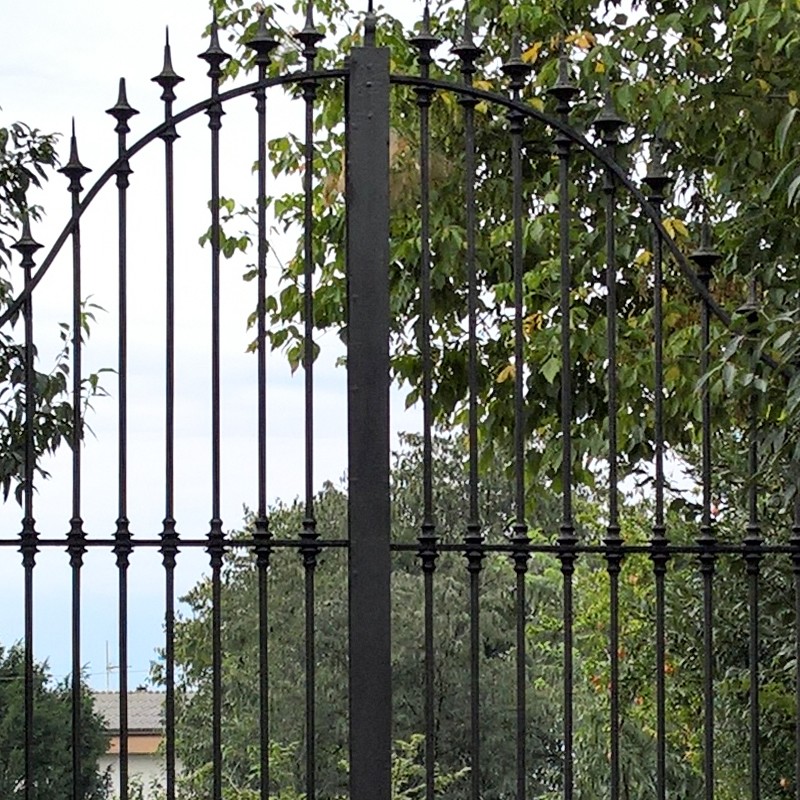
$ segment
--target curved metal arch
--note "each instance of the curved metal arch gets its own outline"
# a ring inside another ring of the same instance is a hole
[[[643,192],[613,158],[570,125],[555,117],[538,110],[527,103],[521,102],[499,93],[440,79],[426,79],[415,76],[392,74],[391,79],[393,84],[427,88],[439,91],[447,91],[478,100],[496,104],[519,113],[563,134],[574,144],[581,148],[610,171],[619,183],[638,204],[644,214],[654,226],[670,254],[674,257],[680,270],[700,299],[706,302],[711,312],[731,331],[735,325],[731,315],[721,307],[699,277],[664,226],[661,216]],[[777,362],[766,353],[762,353],[759,360],[788,377],[795,374],[794,370]]]
[[[86,192],[78,208],[77,215],[67,223],[32,277],[29,285],[19,293],[0,317],[0,328],[7,324],[19,311],[26,299],[44,277],[73,229],[75,220],[79,220],[102,189],[117,172],[122,162],[129,160],[151,143],[162,136],[168,124],[163,121],[129,147],[123,155],[114,160]],[[318,80],[347,77],[348,72],[344,69],[296,72],[262,81],[255,81],[222,93],[216,98],[209,97],[196,103],[173,116],[169,124],[173,127],[208,110],[212,105],[221,104],[258,90],[298,83],[311,79]]]
[[[729,329],[733,329],[733,318],[719,304],[705,286],[665,228],[660,215],[646,196],[614,159],[569,124],[530,105],[494,91],[485,90],[452,81],[400,74],[391,74],[390,79],[392,84],[449,92],[494,104],[516,112],[564,135],[612,173],[619,184],[636,202],[658,232],[662,241],[698,297],[706,303],[713,314]],[[170,125],[176,126],[206,111],[214,104],[222,104],[262,88],[300,84],[304,81],[347,78],[349,72],[345,67],[331,70],[301,71],[249,83],[226,91],[215,98],[209,97],[192,105],[172,117]],[[129,160],[151,143],[162,136],[167,126],[167,122],[162,122],[130,146],[122,156],[113,161],[86,193],[78,209],[77,219],[81,218],[101,190],[116,173],[122,161]],[[72,231],[75,219],[70,219],[34,274],[29,285],[23,289],[0,317],[0,327],[4,326],[18,313],[26,299],[41,281]],[[762,354],[761,359],[772,368],[792,375],[767,354]]]

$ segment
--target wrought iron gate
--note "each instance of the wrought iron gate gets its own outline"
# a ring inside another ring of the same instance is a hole
[[[700,576],[701,639],[696,648],[703,706],[694,710],[702,733],[698,759],[704,797],[715,797],[715,686],[720,677],[715,658],[715,579],[721,562],[745,563],[747,625],[741,703],[747,714],[749,766],[740,796],[762,797],[761,669],[759,596],[765,560],[794,570],[784,611],[795,619],[791,655],[797,657],[800,625],[800,509],[769,541],[763,536],[758,485],[760,427],[754,403],[750,427],[747,534],[739,542],[719,541],[715,533],[712,399],[708,382],[699,382],[700,516],[694,541],[671,541],[667,524],[665,326],[662,307],[667,259],[671,258],[695,301],[699,333],[695,351],[699,378],[710,371],[712,319],[728,327],[735,323],[708,291],[717,254],[705,230],[692,264],[664,227],[660,210],[669,181],[656,142],[644,192],[616,161],[615,150],[623,123],[608,100],[596,118],[595,137],[582,135],[568,119],[576,93],[565,57],[551,95],[557,107],[550,116],[522,99],[527,69],[516,40],[504,69],[511,89],[508,95],[474,85],[479,55],[468,16],[456,48],[463,81],[431,78],[432,53],[439,44],[427,15],[413,43],[419,52],[419,75],[392,75],[389,50],[376,46],[376,17],[369,5],[362,47],[355,47],[341,70],[314,71],[319,35],[310,2],[305,26],[297,35],[306,63],[301,72],[267,78],[271,55],[279,43],[263,24],[250,42],[259,72],[256,82],[221,91],[223,53],[215,27],[205,54],[212,86],[209,98],[179,113],[173,110],[178,82],[167,43],[163,69],[154,80],[161,87],[165,121],[131,146],[127,139],[133,114],[123,82],[114,108],[120,155],[86,193],[74,132],[65,173],[72,199],[72,218],[40,264],[27,220],[18,244],[26,285],[0,322],[24,319],[25,406],[24,517],[20,536],[0,538],[5,560],[19,546],[25,577],[25,772],[21,784],[26,800],[36,797],[33,611],[37,552],[66,548],[72,573],[72,797],[81,799],[81,574],[87,548],[113,550],[118,570],[121,799],[128,800],[128,566],[133,553],[150,547],[163,555],[165,612],[165,797],[176,798],[175,568],[181,551],[204,547],[210,559],[212,592],[211,657],[212,680],[210,797],[225,797],[222,575],[227,553],[243,549],[254,556],[258,578],[259,679],[252,696],[259,705],[259,797],[271,798],[268,574],[276,552],[297,552],[304,567],[305,796],[322,798],[317,776],[315,577],[321,554],[345,549],[349,565],[349,780],[352,800],[389,800],[392,793],[392,567],[404,553],[416,554],[422,581],[423,629],[419,631],[424,731],[423,794],[438,797],[436,574],[446,559],[462,559],[468,588],[466,762],[470,769],[464,797],[587,797],[576,747],[576,687],[574,583],[578,563],[602,558],[609,587],[608,618],[601,622],[607,641],[608,723],[597,746],[607,749],[608,797],[626,798],[620,693],[622,662],[620,583],[628,560],[644,554],[652,561],[653,745],[642,765],[654,798],[683,797],[670,782],[668,725],[671,660],[666,638],[668,568],[677,560]],[[305,519],[296,538],[279,540],[270,533],[267,497],[267,183],[267,90],[288,85],[299,87],[305,110],[303,365],[305,376]],[[257,120],[257,329],[258,501],[251,535],[233,539],[224,531],[220,502],[223,397],[220,339],[220,141],[224,103],[254,95]],[[202,537],[182,536],[175,512],[175,305],[174,152],[180,124],[204,112],[209,117],[212,308],[210,363],[212,476],[209,531]],[[318,86],[343,80],[346,90],[348,537],[338,539],[316,529],[314,490],[314,115]],[[166,281],[164,521],[158,535],[134,535],[136,509],[128,508],[128,374],[127,283],[128,197],[132,158],[159,139],[165,152],[165,234],[162,277]],[[431,242],[431,105],[443,94],[457,97],[463,119],[463,214],[464,312],[459,321],[467,349],[465,430],[468,438],[462,537],[437,529],[434,517],[434,394],[439,376],[431,339],[437,253]],[[415,269],[423,438],[419,537],[415,543],[393,540],[390,498],[390,119],[392,87],[411,87],[419,116],[419,262]],[[479,265],[479,240],[488,233],[479,221],[476,107],[484,102],[507,116],[510,206],[505,212],[511,292],[505,307],[511,351],[514,500],[504,520],[481,520],[480,420],[481,342],[479,318],[489,280]],[[84,411],[80,218],[110,180],[116,179],[119,218],[118,517],[108,533],[84,531],[81,451]],[[524,189],[529,124],[543,130],[555,149],[559,287],[550,324],[561,329],[553,396],[561,420],[557,446],[561,469],[552,491],[560,496],[561,526],[534,537],[525,466],[532,449],[541,447],[529,407],[529,375],[543,365],[526,363],[527,310],[531,206]],[[653,516],[650,541],[625,541],[622,535],[617,421],[634,410],[620,405],[618,242],[621,197],[652,236],[652,270],[644,284],[652,299],[653,383],[641,391],[652,412]],[[66,537],[36,529],[35,517],[37,393],[33,326],[35,290],[66,243],[72,243],[72,504]],[[512,643],[502,657],[515,674],[509,737],[514,740],[513,790],[503,793],[485,783],[485,765],[495,757],[483,728],[482,670],[488,657],[481,627],[482,578],[490,559],[505,555],[514,599],[508,622]],[[606,307],[605,386],[593,386],[574,342],[576,288],[571,247],[572,166],[577,152],[604,181],[605,205],[593,224],[606,233],[600,250],[606,267],[590,290]],[[529,696],[537,668],[530,638],[530,576],[551,561],[564,581],[559,630],[563,698],[555,748],[556,778],[535,790]],[[575,399],[587,390],[606,392],[608,502],[602,539],[580,536],[575,518],[574,427],[583,411]],[[800,746],[788,781],[800,787]],[[796,663],[792,670],[793,701],[800,695]],[[507,536],[488,535],[510,519]],[[777,367],[764,355],[764,370]]]

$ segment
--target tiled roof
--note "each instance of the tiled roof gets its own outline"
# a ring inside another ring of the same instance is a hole
[[[128,728],[130,733],[141,732],[160,732],[162,728],[163,707],[165,699],[164,693],[145,691],[128,692]],[[93,692],[94,710],[105,720],[107,732],[119,732],[119,711],[120,693],[108,691]]]

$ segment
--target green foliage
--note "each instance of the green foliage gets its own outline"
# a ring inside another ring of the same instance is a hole
[[[20,220],[26,217],[32,222],[41,218],[41,209],[28,203],[27,192],[32,187],[40,187],[57,163],[54,147],[57,135],[45,134],[19,122],[0,128],[0,313],[6,311],[18,292],[14,292],[10,272],[16,265],[10,249],[19,236]],[[25,434],[25,345],[13,336],[10,322],[0,333],[0,485],[5,500],[13,487],[18,500],[24,488]],[[72,416],[70,366],[71,328],[63,322],[59,331],[63,347],[48,370],[35,365],[34,451],[37,457],[54,452],[61,443],[72,439]],[[102,370],[82,378],[84,412],[89,408],[93,398],[104,393],[100,382]],[[87,338],[99,307],[88,300],[84,301],[81,321],[81,335]],[[48,476],[37,462],[37,472],[41,477]]]
[[[61,800],[72,795],[71,714],[71,687],[67,681],[54,685],[44,664],[34,664],[34,776],[37,800]],[[7,798],[19,797],[24,789],[24,654],[21,646],[16,645],[7,650],[0,648],[0,796]],[[106,752],[107,742],[103,721],[93,710],[91,694],[84,685],[82,689],[81,719],[82,723],[80,791],[79,800],[104,800],[107,796],[107,779],[97,768],[98,758]]]
[[[720,323],[713,324],[712,375],[705,376],[714,406],[714,427],[742,430],[752,392],[756,392],[765,429],[780,431],[763,450],[763,466],[780,482],[785,458],[800,456],[794,435],[800,411],[800,379],[793,371],[798,358],[797,275],[798,234],[793,209],[800,179],[796,150],[799,35],[794,2],[596,2],[507,4],[496,0],[475,0],[471,5],[483,52],[478,87],[505,94],[500,66],[508,56],[512,30],[521,30],[525,59],[535,68],[523,96],[533,109],[555,111],[546,91],[556,81],[558,48],[565,47],[583,94],[572,115],[573,125],[596,141],[591,127],[602,91],[609,89],[621,113],[637,125],[624,129],[618,159],[627,172],[641,176],[655,131],[667,138],[676,201],[665,206],[666,227],[685,254],[699,244],[699,221],[708,213],[724,258],[715,275],[713,291],[721,306],[733,315],[744,300],[749,278],[756,278],[760,311],[755,350],[780,364],[777,370],[754,364],[743,318],[735,317],[733,335]],[[557,166],[549,130],[531,121],[526,127],[523,158],[527,217],[525,227],[526,399],[528,434],[538,445],[529,454],[530,473],[558,480],[560,351]],[[512,427],[513,358],[510,194],[507,120],[501,107],[481,102],[477,109],[478,178],[475,185],[479,212],[477,254],[480,287],[478,391],[484,448],[505,447]],[[431,108],[434,414],[447,426],[464,421],[467,376],[463,139],[462,111],[454,94],[438,92]],[[575,147],[571,170],[573,285],[571,317],[575,384],[575,475],[590,482],[589,464],[606,451],[606,334],[604,280],[603,174],[592,159]],[[622,462],[633,467],[653,457],[653,308],[650,234],[637,203],[621,192],[616,223],[617,247],[620,401],[619,446]],[[395,87],[392,115],[392,365],[394,378],[408,388],[409,404],[418,399],[421,376],[419,349],[419,129],[414,92]],[[339,85],[321,84],[315,118],[315,325],[346,335],[344,308],[343,94]],[[689,453],[697,442],[700,416],[699,301],[675,263],[668,262],[665,279],[665,413],[668,446]],[[269,341],[297,365],[302,331],[302,247],[282,272],[282,287],[267,303]],[[361,37],[360,15],[338,0],[316,4],[326,34],[317,63],[321,68],[337,66]],[[416,73],[415,54],[399,22],[382,14],[377,43],[391,47],[393,72]],[[268,142],[274,174],[303,176],[304,156],[301,142],[289,134]],[[241,1],[214,0],[222,24],[240,45],[254,30],[257,12]],[[295,233],[304,216],[302,192],[292,190],[269,199],[281,228]],[[459,37],[461,3],[440,0],[431,4],[435,32],[451,43]],[[300,64],[299,45],[287,38],[269,69],[274,75]],[[461,81],[456,60],[446,47],[438,48],[434,76]],[[268,20],[277,27],[302,5],[268,7]],[[252,53],[242,47],[228,74],[252,68]],[[236,232],[232,247],[243,247],[243,233]]]
[[[696,556],[676,556],[669,562],[664,605],[667,761],[668,785],[677,798],[694,798],[703,792],[703,615],[702,578]],[[561,796],[563,745],[563,614],[564,578],[558,558],[552,553],[535,553],[526,571],[524,608],[527,645],[527,739],[529,796],[544,800]],[[271,791],[281,800],[303,796],[305,754],[305,576],[300,554],[276,549],[267,575],[271,754]],[[656,597],[652,558],[645,552],[626,556],[619,579],[619,683],[621,775],[626,800],[654,791],[656,752]],[[611,654],[609,650],[611,610],[609,566],[601,555],[581,555],[573,579],[574,682],[576,798],[592,800],[607,794],[609,775]],[[232,551],[226,556],[222,592],[224,778],[233,798],[249,798],[259,785],[259,710],[253,687],[258,685],[258,574],[252,555]],[[480,579],[481,782],[488,797],[514,798],[516,705],[514,620],[517,608],[514,568],[507,555],[487,554]],[[742,557],[719,556],[715,568],[713,605],[717,798],[735,800],[748,792],[749,716],[748,585]],[[469,708],[469,582],[463,554],[441,552],[434,577],[436,758],[442,799],[461,798],[470,749]],[[795,643],[785,635],[794,625],[794,580],[789,558],[765,557],[760,576],[760,681],[762,768],[765,800],[782,800],[792,788],[795,713]],[[320,796],[334,798],[346,793],[347,727],[347,644],[346,559],[333,551],[322,556],[315,572],[316,675],[318,784]],[[423,767],[423,576],[413,553],[394,553],[392,578],[395,768],[405,770],[394,786],[415,796]],[[211,584],[205,578],[184,598],[189,610],[176,626],[176,664],[179,674],[178,753],[184,766],[186,799],[206,796],[212,759],[206,732],[211,705]],[[458,436],[436,441],[436,526],[446,545],[462,540],[464,452]],[[419,533],[421,498],[421,444],[411,436],[395,462],[393,473],[393,540],[413,543]],[[481,512],[488,543],[503,543],[513,494],[502,467],[483,475]],[[606,534],[603,498],[584,492],[576,498],[576,523],[582,543],[599,546]],[[320,532],[325,538],[344,536],[347,495],[330,484],[315,499]],[[630,498],[622,505],[622,535],[627,544],[645,546],[653,530],[651,504]],[[547,488],[531,496],[529,514],[539,524],[530,534],[537,545],[551,543],[558,529],[556,496]],[[666,519],[670,541],[690,545],[699,534],[693,507],[677,503]],[[305,509],[297,502],[275,506],[269,520],[277,540],[297,536]],[[739,542],[746,521],[736,510],[734,499],[723,495],[715,532],[723,543]],[[762,520],[766,537],[777,536],[786,522],[775,507]]]

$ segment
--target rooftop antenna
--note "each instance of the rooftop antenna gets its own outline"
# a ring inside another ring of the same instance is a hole
[[[118,666],[113,664],[111,661],[108,639],[105,643],[106,657],[106,691],[110,690],[110,681],[111,673],[116,671],[118,668]]]

